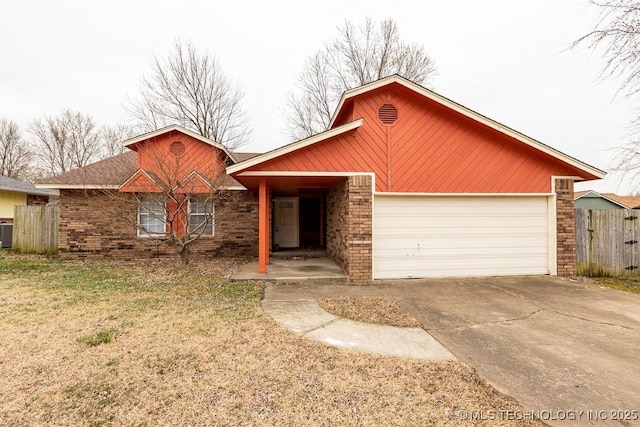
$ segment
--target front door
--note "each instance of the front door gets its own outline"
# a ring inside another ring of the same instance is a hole
[[[275,209],[274,210],[274,244],[276,248],[294,248],[299,247],[299,199],[295,197],[274,198]]]

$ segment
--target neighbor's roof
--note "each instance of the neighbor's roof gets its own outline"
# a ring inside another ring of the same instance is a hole
[[[137,153],[134,151],[127,151],[125,153],[102,160],[84,167],[73,170],[53,177],[40,180],[36,185],[40,188],[67,189],[113,189],[118,188],[137,172]],[[257,155],[257,153],[233,153],[233,158],[240,160],[245,160]],[[240,184],[229,176],[227,181],[225,178],[225,184],[231,186],[239,186]]]
[[[461,114],[515,139],[574,167],[598,178],[604,178],[606,172],[559,151],[545,144],[523,134],[443,96],[407,79],[396,74],[364,85],[344,92],[332,117],[329,128],[333,127],[344,105],[347,100],[385,86],[393,84],[398,84],[413,92],[432,100]]]
[[[620,196],[614,193],[599,193],[595,191],[591,190],[582,191],[574,192],[574,200],[589,196],[594,197],[599,197],[627,209],[635,209],[640,207],[640,196]]]
[[[640,207],[640,196],[620,196],[613,193],[604,193],[603,196],[617,203],[617,204],[621,204],[625,206],[629,209],[635,209]]]
[[[40,189],[30,183],[0,175],[0,190],[12,192],[24,193],[33,195],[50,196],[58,196],[58,192],[54,190]]]
[[[594,193],[600,195],[600,194],[596,192],[591,190],[586,190],[588,191],[578,191],[574,192],[574,200],[576,200],[584,196],[589,193]]]
[[[623,208],[628,208],[627,206],[614,198],[610,197],[612,196],[617,197],[621,197],[612,193],[608,193],[604,194],[591,190],[584,191],[574,192],[574,201],[584,197],[597,198],[601,198],[606,200],[610,202]]]

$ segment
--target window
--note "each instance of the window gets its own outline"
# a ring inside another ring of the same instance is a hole
[[[214,208],[213,201],[209,200],[200,200],[196,198],[191,198],[189,201],[189,232],[193,234],[197,234],[209,236],[213,236],[214,232]]]
[[[166,216],[164,204],[157,200],[149,198],[143,198],[140,202],[138,209],[138,236],[143,237],[154,237],[166,234],[165,233],[165,220]]]

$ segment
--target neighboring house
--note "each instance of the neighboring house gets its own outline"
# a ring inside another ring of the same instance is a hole
[[[610,197],[611,194],[605,195],[592,190],[586,191],[574,192],[574,200],[575,208],[584,209],[626,209],[626,206]]]
[[[14,208],[17,204],[18,206],[33,205],[40,205],[47,204],[51,198],[58,196],[58,191],[50,189],[44,189],[36,188],[33,184],[0,175],[0,223],[13,223],[14,213]]]
[[[321,247],[346,271],[352,281],[361,282],[386,278],[542,274],[575,275],[574,181],[600,179],[605,173],[511,129],[399,76],[391,76],[344,93],[328,131],[256,156],[230,152],[214,142],[175,126],[127,141],[127,147],[156,146],[169,157],[172,142],[183,142],[189,153],[209,147],[202,154],[226,163],[227,191],[240,191],[233,218],[216,219],[214,235],[198,240],[197,251],[215,254],[258,255],[259,272],[267,271],[271,252],[282,248]],[[144,247],[134,228],[124,226],[103,210],[105,200],[87,195],[87,190],[139,191],[153,175],[145,172],[145,151],[129,152],[48,180],[43,186],[60,189],[60,252],[64,254],[122,256],[140,255]],[[122,184],[140,180],[142,186],[137,190]]]
[[[620,196],[613,193],[601,193],[591,190],[575,192],[574,199],[575,208],[580,209],[590,209],[594,210],[603,209],[635,209],[640,208],[640,196]]]

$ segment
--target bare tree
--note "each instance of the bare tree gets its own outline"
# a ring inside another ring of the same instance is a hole
[[[586,46],[591,49],[602,48],[606,60],[602,78],[621,78],[620,92],[627,96],[635,95],[640,89],[640,1],[634,0],[589,0],[590,4],[600,9],[600,15],[595,29],[572,43],[572,47]]]
[[[198,166],[197,170],[192,170],[193,162],[182,157],[151,150],[144,149],[151,169],[145,172],[147,176],[146,184],[137,183],[134,189],[114,190],[87,190],[87,196],[92,198],[99,196],[107,201],[99,205],[121,221],[133,226],[146,244],[152,246],[167,244],[174,248],[183,265],[188,265],[191,245],[203,236],[213,236],[218,222],[230,219],[235,215],[234,202],[239,196],[237,191],[228,190],[224,172],[225,162],[223,157],[203,160]]]
[[[199,52],[190,44],[183,45],[176,40],[172,52],[163,61],[155,57],[152,76],[142,79],[139,98],[130,101],[129,110],[145,130],[151,131],[167,125],[178,124],[199,134],[233,149],[245,143],[249,135],[248,121],[244,112],[241,108],[241,102],[244,95],[240,88],[234,85],[225,77],[217,60],[210,54]]]
[[[36,140],[38,151],[38,156],[45,170],[52,175],[66,172],[74,168],[81,167],[98,160],[101,148],[100,137],[92,117],[69,110],[65,110],[56,117],[46,117],[44,121],[40,120],[31,121],[30,130]]]
[[[334,110],[342,94],[346,90],[366,84],[393,74],[398,74],[419,84],[427,84],[436,73],[435,64],[422,46],[401,40],[396,22],[389,18],[377,25],[368,17],[362,26],[356,27],[350,20],[338,28],[339,34],[337,38],[315,53],[307,60],[298,80],[298,89],[290,94],[286,108],[290,135],[295,140],[304,138],[325,130],[330,122]]]
[[[600,12],[595,29],[572,43],[571,47],[575,49],[582,46],[587,46],[590,50],[602,49],[605,59],[605,63],[601,75],[601,79],[616,79],[621,83],[617,94],[630,98],[635,98],[640,91],[640,0],[589,0],[590,4],[598,8]],[[629,140],[626,144],[618,148],[618,153],[615,158],[613,169],[624,173],[632,181],[637,182],[640,178],[640,116],[633,121]]]
[[[0,119],[0,174],[11,178],[20,179],[28,179],[33,159],[33,153],[22,136],[18,126],[14,121],[5,119]]]
[[[124,141],[136,135],[135,131],[132,127],[122,124],[117,125],[106,125],[100,128],[99,133],[101,149],[100,159],[102,159],[124,153],[127,149],[123,144]]]

